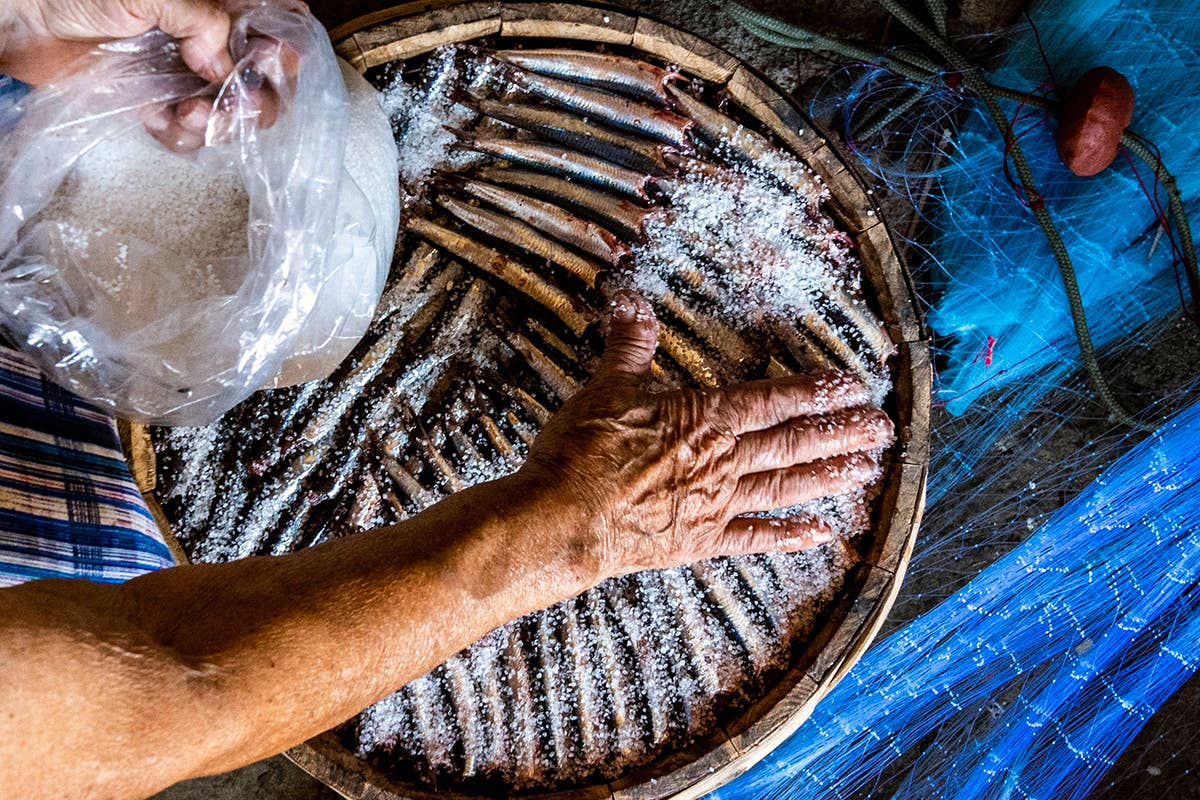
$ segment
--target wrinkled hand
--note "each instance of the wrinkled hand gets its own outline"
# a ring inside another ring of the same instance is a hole
[[[581,507],[595,538],[588,543],[602,578],[644,569],[668,567],[722,555],[805,549],[832,539],[833,531],[816,518],[760,519],[741,515],[785,508],[816,498],[861,488],[879,475],[879,466],[869,452],[889,446],[893,428],[885,413],[870,407],[867,387],[842,372],[752,382],[712,391],[682,390],[654,395],[643,388],[657,344],[657,325],[650,307],[638,296],[621,292],[616,296],[606,350],[595,378],[552,419],[535,442],[522,472],[543,485],[555,486],[563,507]]]
[[[0,71],[35,86],[50,82],[67,72],[75,60],[103,42],[137,36],[156,28],[178,39],[183,63],[207,82],[219,86],[235,67],[229,48],[231,18],[218,0],[16,0],[0,12],[0,24],[5,34],[0,41]],[[210,130],[215,91],[186,99],[173,106],[145,110],[142,117],[148,132],[170,150],[188,153],[203,146],[210,133],[219,138],[224,125],[219,115],[214,128]],[[271,84],[282,79],[274,73],[294,75],[295,61],[280,43],[261,38],[251,41],[250,61],[262,65],[262,70],[248,70],[242,77],[244,91],[242,117],[253,114],[259,127],[269,127],[275,120],[279,100]]]

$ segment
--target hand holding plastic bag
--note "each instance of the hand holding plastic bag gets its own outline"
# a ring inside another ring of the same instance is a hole
[[[231,5],[233,71],[220,87],[210,87],[184,64],[176,42],[158,31],[98,47],[66,78],[36,90],[18,104],[19,119],[0,145],[0,324],[58,382],[126,417],[167,424],[200,424],[211,420],[275,377],[291,354],[334,340],[343,352],[366,330],[386,273],[394,231],[379,231],[371,206],[343,167],[347,93],[325,32],[303,5],[272,1]],[[180,141],[178,150],[204,144],[191,158],[168,152],[150,139],[144,125],[161,138],[174,132],[161,124],[191,107],[202,121],[202,142]],[[322,298],[334,298],[337,306],[318,308]],[[294,369],[294,379],[317,377]]]

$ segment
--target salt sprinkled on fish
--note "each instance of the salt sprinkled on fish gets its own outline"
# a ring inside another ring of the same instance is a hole
[[[711,88],[698,81],[680,87],[672,70],[614,55],[543,51],[489,55],[467,47],[443,47],[385,81],[384,100],[400,145],[405,230],[377,319],[355,352],[326,380],[253,398],[211,428],[156,432],[166,512],[191,558],[207,562],[290,550],[416,514],[454,490],[503,476],[518,467],[547,417],[584,382],[602,347],[595,321],[617,287],[634,287],[649,299],[660,319],[661,345],[652,367],[651,387],[707,386],[836,365],[858,372],[871,389],[862,400],[879,404],[890,389],[888,333],[862,296],[861,271],[848,238],[821,209],[828,191],[799,159],[709,101]],[[714,726],[758,699],[840,596],[870,521],[871,489],[760,515],[772,519],[809,515],[833,529],[835,541],[802,553],[747,556],[619,577],[555,606],[501,626],[436,669],[367,709],[337,731],[345,745],[393,777],[439,788],[460,786],[491,794],[608,779],[712,731]]]

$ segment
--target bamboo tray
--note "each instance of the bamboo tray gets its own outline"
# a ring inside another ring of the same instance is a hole
[[[603,43],[640,52],[719,85],[743,113],[753,117],[814,170],[831,190],[827,210],[853,239],[864,268],[864,287],[873,297],[899,350],[894,365],[895,390],[888,409],[897,423],[898,443],[888,455],[877,522],[864,562],[854,569],[836,606],[796,663],[758,700],[708,738],[671,753],[614,781],[560,791],[520,792],[518,796],[578,800],[597,798],[696,798],[714,790],[750,768],[793,733],[868,648],[896,598],[910,556],[923,509],[928,456],[931,363],[908,274],[894,251],[890,231],[855,174],[789,98],[733,56],[701,39],[657,21],[615,8],[557,3],[445,2],[405,4],[351,21],[331,33],[338,54],[361,71],[416,56],[441,45],[488,37]],[[351,753],[331,731],[287,752],[290,760],[349,799],[368,800],[445,796],[414,784],[400,784]],[[158,474],[148,430],[139,426],[129,427],[131,466],[151,508],[165,530],[171,529],[157,494]]]

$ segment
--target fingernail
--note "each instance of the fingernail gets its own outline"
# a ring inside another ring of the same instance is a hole
[[[618,290],[612,296],[609,303],[608,322],[631,322],[637,319],[638,311],[638,306],[633,294],[625,290]]]
[[[169,123],[165,110],[146,115],[143,122],[146,129],[153,133],[161,133],[167,130]]]
[[[835,532],[831,529],[826,529],[817,529],[812,533],[811,540],[814,544],[820,545],[828,543],[832,541],[836,538]]]
[[[636,319],[637,310],[635,305],[626,298],[620,297],[616,297],[610,304],[610,315],[613,321],[630,322]]]
[[[242,83],[246,90],[253,92],[261,88],[265,80],[264,73],[252,65],[248,65],[240,71],[240,78]]]

